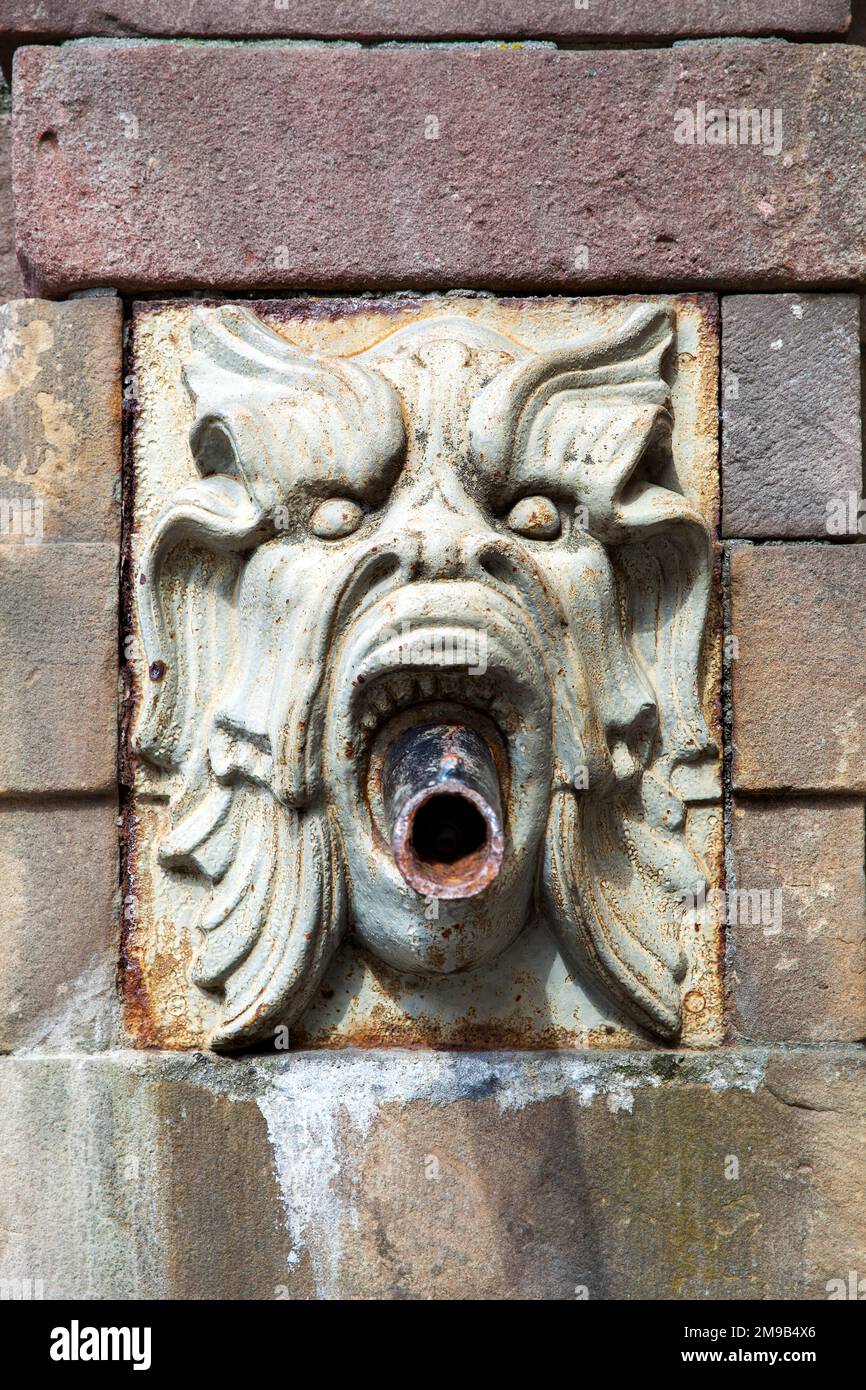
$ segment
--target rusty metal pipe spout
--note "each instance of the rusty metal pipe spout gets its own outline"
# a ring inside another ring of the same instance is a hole
[[[426,723],[406,729],[394,739],[383,758],[382,787],[387,828],[396,864],[407,883],[422,895],[440,899],[472,898],[486,889],[498,875],[503,860],[504,838],[499,777],[490,747],[476,731],[460,723],[438,724]]]

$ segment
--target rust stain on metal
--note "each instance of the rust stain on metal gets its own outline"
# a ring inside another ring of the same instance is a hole
[[[422,706],[408,725],[386,747],[383,762],[384,787],[383,798],[395,861],[408,884],[420,893],[442,900],[469,898],[482,892],[494,881],[502,865],[505,843],[501,814],[502,799],[493,751],[469,724],[439,723],[425,716]]]
[[[119,738],[120,756],[119,779],[121,896],[122,901],[118,975],[125,1025],[140,1047],[157,1047],[157,1031],[150,1010],[149,992],[145,976],[132,945],[136,927],[137,854],[138,848],[133,792],[136,763],[130,749],[129,736],[137,702],[133,668],[126,658],[125,639],[131,629],[133,573],[131,535],[135,525],[135,470],[133,464],[134,437],[138,414],[138,402],[133,379],[129,374],[129,342],[123,344],[124,376],[130,385],[122,400],[123,421],[122,460],[120,598],[120,644],[121,698],[119,704]]]
[[[492,1021],[483,1020],[473,1009],[458,1017],[447,1019],[428,1013],[414,1015],[398,1014],[382,1003],[373,1006],[364,1018],[350,1017],[338,1034],[326,1036],[306,1030],[304,1020],[291,1032],[293,1045],[307,1049],[385,1048],[481,1051],[507,1049],[534,1051],[562,1050],[573,1051],[577,1047],[642,1050],[649,1040],[637,1039],[630,1028],[605,1025],[576,1034],[574,1027],[556,1026],[545,1019],[541,1010],[527,1017],[518,1007]]]

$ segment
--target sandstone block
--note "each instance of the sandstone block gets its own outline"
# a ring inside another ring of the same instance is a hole
[[[850,497],[860,498],[862,459],[860,403],[859,297],[852,295],[787,295],[732,295],[723,299],[722,458],[724,535],[748,537],[826,537],[840,533],[839,518],[846,527]]]
[[[112,295],[60,303],[23,299],[0,306],[0,544],[54,540],[120,543],[121,301]]]
[[[58,1051],[109,1046],[117,1037],[118,880],[119,868],[117,809],[114,800],[62,800],[53,804],[0,801],[0,880],[3,884],[0,914],[0,1050],[35,1049]]]
[[[748,1037],[776,1041],[856,1041],[866,1036],[866,903],[864,899],[864,806],[861,798],[836,797],[789,799],[736,798],[733,815],[733,843],[737,910],[729,912],[730,979],[738,1029]]]
[[[31,291],[53,295],[96,285],[129,290],[365,289],[464,287],[514,291],[658,288],[674,285],[785,288],[805,280],[818,287],[862,284],[866,267],[866,177],[850,151],[866,141],[866,53],[851,45],[707,42],[659,50],[578,51],[502,46],[375,47],[95,41],[18,49],[15,65],[15,156],[19,246]]]
[[[300,36],[361,39],[470,37],[601,38],[682,37],[719,34],[827,34],[843,32],[851,15],[845,0],[708,0],[657,0],[649,7],[641,0],[619,0],[616,5],[574,7],[551,0],[481,0],[471,8],[451,0],[303,0],[281,0],[279,6],[255,0],[188,0],[182,9],[166,0],[116,0],[109,16],[102,7],[74,0],[53,0],[49,8],[38,0],[8,0],[0,33],[50,37],[139,34],[232,37]]]
[[[752,1049],[658,1056],[550,1054],[528,1061],[518,1054],[320,1053],[235,1061],[125,1053],[103,1058],[7,1058],[0,1061],[0,1278],[42,1280],[45,1297],[465,1299],[827,1299],[830,1282],[861,1268],[866,1232],[863,1197],[866,1069],[858,1049],[833,1046],[825,1051]]]
[[[0,766],[0,795],[110,790],[115,783],[117,727],[117,548],[106,544],[57,544],[0,546]]]
[[[0,300],[18,296],[24,291],[15,249],[14,207],[12,184],[12,148],[11,105],[9,89],[0,75]]]
[[[859,545],[802,544],[735,548],[731,557],[732,626],[735,642],[732,661],[734,785],[742,791],[866,791],[866,583],[866,549]]]

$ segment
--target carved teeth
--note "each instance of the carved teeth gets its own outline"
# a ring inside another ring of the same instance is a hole
[[[496,721],[504,724],[513,719],[514,711],[507,697],[490,678],[433,670],[419,672],[414,670],[388,674],[372,681],[365,689],[359,722],[362,729],[369,731],[392,715],[415,704],[439,700],[457,702],[477,709],[492,716]]]
[[[367,697],[369,702],[380,716],[386,715],[391,712],[392,704],[387,689],[384,682],[377,682],[370,690]]]

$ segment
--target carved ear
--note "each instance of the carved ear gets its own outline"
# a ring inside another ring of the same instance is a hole
[[[190,329],[194,351],[184,375],[197,410],[189,442],[199,477],[168,501],[146,542],[136,586],[137,611],[147,667],[134,743],[148,759],[177,774],[169,807],[169,831],[159,853],[164,868],[192,873],[200,883],[199,940],[193,966],[195,983],[222,994],[223,1019],[212,1040],[215,1047],[248,1044],[279,1021],[290,1022],[307,1006],[336,945],[345,923],[345,882],[338,836],[309,778],[277,784],[273,741],[241,716],[225,727],[219,712],[235,707],[245,626],[238,614],[239,583],[249,552],[281,531],[277,508],[292,512],[301,481],[336,465],[347,480],[396,467],[404,441],[401,412],[385,379],[351,362],[307,359],[245,309],[199,310]],[[279,644],[271,641],[255,672],[263,708],[276,706]],[[310,607],[311,621],[298,624],[314,645],[327,601],[319,583],[316,592],[296,596]],[[291,652],[299,666],[316,662],[316,646]],[[301,702],[314,698],[318,678],[300,682]],[[291,584],[291,546],[282,559]]]
[[[558,480],[586,508],[590,545],[597,544],[596,570],[607,552],[609,582],[597,583],[597,598],[622,640],[600,644],[601,623],[574,624],[574,638],[615,775],[602,786],[556,790],[551,808],[543,876],[543,902],[567,958],[645,1026],[670,1038],[681,1024],[680,982],[687,966],[680,939],[685,893],[694,894],[705,876],[685,840],[685,796],[712,794],[718,758],[700,706],[700,662],[711,578],[711,541],[705,520],[679,490],[670,461],[668,386],[663,373],[674,333],[669,311],[650,305],[636,308],[618,333],[607,332],[514,366],[485,393],[473,418],[475,448],[504,475]],[[630,704],[636,712],[631,728],[622,725],[622,710]],[[651,695],[650,720],[642,693]]]

